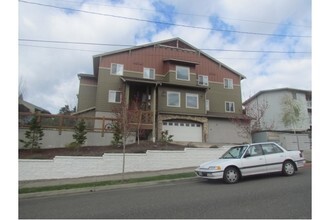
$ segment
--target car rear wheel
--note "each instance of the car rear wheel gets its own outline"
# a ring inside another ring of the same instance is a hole
[[[223,178],[225,182],[226,183],[227,183],[231,184],[236,183],[238,182],[240,178],[240,174],[237,168],[233,167],[229,167],[225,169]]]
[[[283,163],[282,172],[285,176],[291,176],[295,174],[295,167],[292,161],[286,161]]]

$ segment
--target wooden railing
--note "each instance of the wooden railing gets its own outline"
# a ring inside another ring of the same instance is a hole
[[[101,132],[103,137],[104,133],[108,132],[112,132],[111,125],[115,122],[113,121],[120,120],[116,118],[100,117],[75,116],[59,114],[59,115],[35,113],[19,113],[19,128],[29,128],[29,123],[33,117],[37,117],[37,120],[40,124],[42,128],[58,130],[60,135],[63,130],[73,130],[78,121],[84,120],[86,124],[86,130],[89,131]],[[149,111],[137,111],[129,110],[127,115],[128,115],[129,124],[133,126],[137,126],[141,129],[152,129],[153,125],[153,112]]]

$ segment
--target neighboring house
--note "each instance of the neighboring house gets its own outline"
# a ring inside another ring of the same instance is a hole
[[[297,138],[293,133],[297,132],[298,136],[300,149],[310,149],[311,147],[312,110],[312,92],[309,90],[305,90],[289,88],[279,88],[281,89],[264,90],[257,93],[245,101],[243,105],[246,109],[246,114],[251,116],[251,112],[259,106],[266,104],[264,115],[259,124],[260,130],[252,135],[253,142],[268,141],[276,141],[287,147],[289,149],[298,149]],[[284,108],[283,100],[287,97],[292,97],[292,100],[296,101],[300,107],[300,118],[296,126],[285,126],[282,120],[283,114],[283,106]]]
[[[19,96],[18,104],[19,112],[35,113],[37,112],[45,114],[52,114],[47,110],[42,108],[31,103],[24,100],[22,96]]]
[[[241,80],[246,77],[179,38],[156,42],[93,56],[94,74],[78,74],[80,81],[77,110],[76,115],[86,115],[98,117],[111,117],[114,108],[120,106],[124,98],[131,109],[140,109],[151,113],[152,123],[144,126],[145,132],[150,140],[159,140],[162,130],[168,130],[173,136],[174,141],[220,143],[240,143],[250,141],[237,136],[237,128],[231,118],[243,118],[241,92]]]

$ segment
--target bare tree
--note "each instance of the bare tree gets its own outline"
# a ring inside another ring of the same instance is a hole
[[[273,121],[269,124],[264,121],[264,116],[266,112],[269,107],[268,102],[264,100],[260,102],[255,102],[245,107],[245,114],[242,116],[238,117],[234,117],[233,121],[237,127],[239,127],[240,130],[238,135],[244,138],[249,138],[253,134],[256,132],[263,130],[269,130],[273,129],[274,125]]]
[[[291,96],[290,95],[286,95],[282,100],[282,121],[286,127],[291,126],[296,137],[297,141],[298,150],[300,150],[299,139],[297,134],[296,133],[298,123],[301,121],[301,117],[302,113],[301,110],[301,106],[299,102]]]
[[[23,95],[25,88],[25,82],[22,76],[19,77],[19,82],[18,87],[19,85],[18,92],[19,98],[23,99]]]
[[[126,149],[126,145],[129,135],[130,137],[134,131],[135,133],[138,129],[139,131],[141,116],[141,111],[139,110],[129,110],[128,100],[126,99],[125,90],[125,86],[121,91],[121,102],[117,106],[112,109],[113,115],[114,113],[115,120],[114,124],[115,124],[117,130],[120,134],[121,139],[123,139],[119,142],[122,144],[123,150],[123,155],[122,176],[122,181],[124,180],[125,176],[125,163]]]

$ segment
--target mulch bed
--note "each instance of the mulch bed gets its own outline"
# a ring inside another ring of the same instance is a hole
[[[115,147],[110,145],[108,146],[86,146],[75,149],[65,147],[65,148],[40,149],[33,149],[35,150],[27,149],[19,149],[19,159],[52,159],[56,156],[101,156],[105,153],[122,153],[123,151],[122,147]],[[135,143],[126,146],[125,151],[127,153],[144,153],[148,150],[184,150],[186,146],[169,143],[166,145],[159,143],[154,143],[150,141],[140,141],[140,144]]]

